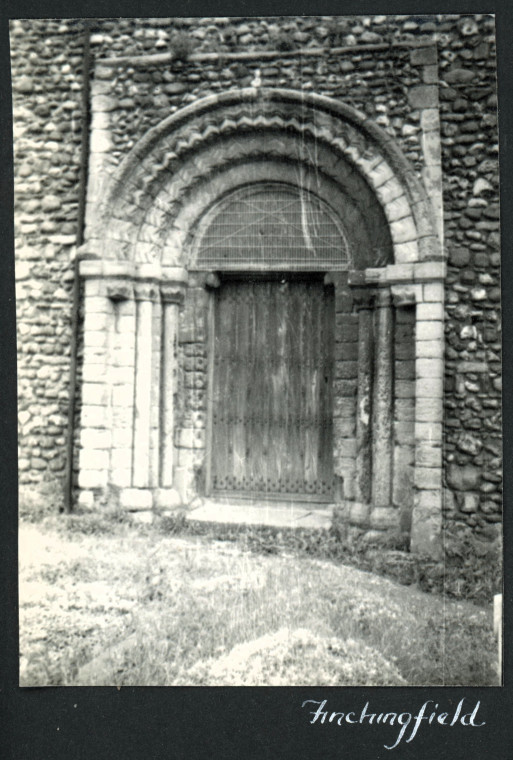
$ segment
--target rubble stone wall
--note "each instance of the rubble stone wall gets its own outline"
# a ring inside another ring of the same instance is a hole
[[[292,88],[329,96],[361,110],[393,137],[425,184],[435,205],[443,202],[443,236],[448,265],[446,285],[446,356],[444,457],[446,480],[444,500],[446,523],[492,538],[501,520],[501,472],[500,277],[497,116],[493,16],[467,16],[420,17],[383,16],[326,18],[106,19],[92,22],[91,46],[94,60],[91,96],[96,106],[95,141],[90,150],[101,152],[108,131],[108,162],[115,168],[146,132],[171,114],[205,96],[249,86]],[[64,477],[71,331],[72,262],[76,245],[81,136],[84,125],[82,105],[83,21],[33,20],[11,21],[11,35],[15,144],[16,259],[19,357],[20,484],[24,495],[51,494],[57,505]],[[187,296],[179,334],[180,441],[176,444],[184,459],[204,445],[192,431],[203,428],[202,388],[195,385],[204,379],[204,326],[189,323],[203,310],[187,305],[203,297],[200,288]],[[174,50],[174,59],[141,65],[136,56],[165,54]],[[112,67],[103,67],[100,60],[113,56],[127,59]],[[407,371],[408,360],[396,356],[397,371]],[[396,426],[402,425],[401,413],[396,399]]]
[[[76,244],[81,140],[83,127],[82,88],[83,34],[81,22],[39,20],[11,22],[15,181],[15,226],[18,338],[19,456],[20,506],[37,502],[42,497],[51,502],[50,508],[57,508],[62,501],[69,392],[71,326],[72,260]]]

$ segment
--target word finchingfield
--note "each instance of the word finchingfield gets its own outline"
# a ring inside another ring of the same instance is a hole
[[[392,751],[404,739],[407,744],[414,739],[424,720],[430,725],[435,724],[452,727],[459,723],[463,726],[479,727],[485,725],[485,721],[477,723],[477,715],[480,705],[480,700],[476,703],[471,711],[463,713],[464,697],[458,704],[454,712],[439,712],[439,705],[432,700],[426,700],[415,716],[412,712],[386,712],[374,713],[369,711],[369,702],[366,702],[361,711],[337,712],[326,709],[327,701],[306,700],[301,704],[302,708],[312,704],[315,708],[309,713],[312,717],[309,723],[335,724],[339,726],[346,724],[367,724],[396,725],[401,727],[394,744],[383,746],[387,749]],[[406,734],[411,724],[411,729],[408,735]]]

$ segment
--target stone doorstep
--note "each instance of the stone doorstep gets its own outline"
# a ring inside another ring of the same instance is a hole
[[[189,505],[181,505],[177,503],[151,508],[140,505],[124,508],[135,522],[151,523],[156,517],[171,514],[180,514],[187,520],[223,524],[253,525],[283,528],[303,528],[329,530],[338,516],[343,524],[356,525],[368,529],[373,528],[382,531],[397,527],[398,509],[392,506],[372,509],[369,505],[351,501],[320,504],[295,502],[289,503],[262,500],[256,504],[251,501],[224,499],[203,499],[197,498]]]
[[[273,504],[263,502],[256,506],[250,503],[237,502],[229,503],[211,500],[206,501],[199,506],[188,510],[183,514],[187,520],[228,524],[235,523],[239,524],[269,526],[288,528],[315,528],[328,530],[332,523],[333,505],[314,506],[307,504]]]

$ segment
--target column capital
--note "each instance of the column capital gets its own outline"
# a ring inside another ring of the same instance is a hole
[[[389,287],[381,287],[376,292],[376,298],[375,305],[377,309],[383,308],[387,308],[391,306],[392,300],[392,296],[391,291]]]
[[[184,296],[184,286],[179,283],[161,283],[160,288],[160,293],[162,302],[168,304],[176,304],[180,305],[182,303]]]
[[[414,284],[405,284],[403,285],[392,285],[391,290],[393,301],[395,306],[398,307],[409,305],[415,305],[421,298],[421,286]]]
[[[198,286],[206,288],[218,288],[221,283],[219,275],[216,272],[213,271],[209,272],[198,272],[196,275],[196,279]]]
[[[218,274],[214,272],[209,272],[205,280],[205,286],[212,289],[216,289],[220,287],[221,283],[220,278]]]
[[[113,301],[122,301],[131,300],[134,295],[134,290],[132,281],[127,278],[113,278],[105,281],[105,293],[108,298]]]
[[[153,283],[149,282],[138,282],[134,284],[134,293],[136,301],[149,301],[154,302],[158,300],[159,291],[157,285]]]
[[[356,310],[359,311],[363,309],[373,309],[376,297],[376,289],[367,287],[355,287],[351,289],[354,305]]]

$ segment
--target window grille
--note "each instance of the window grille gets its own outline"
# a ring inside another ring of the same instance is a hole
[[[349,265],[349,253],[347,239],[332,209],[323,201],[308,191],[290,186],[264,183],[234,192],[214,208],[207,216],[200,228],[196,250],[196,270],[248,270],[252,271],[273,270],[310,271],[345,270]]]

